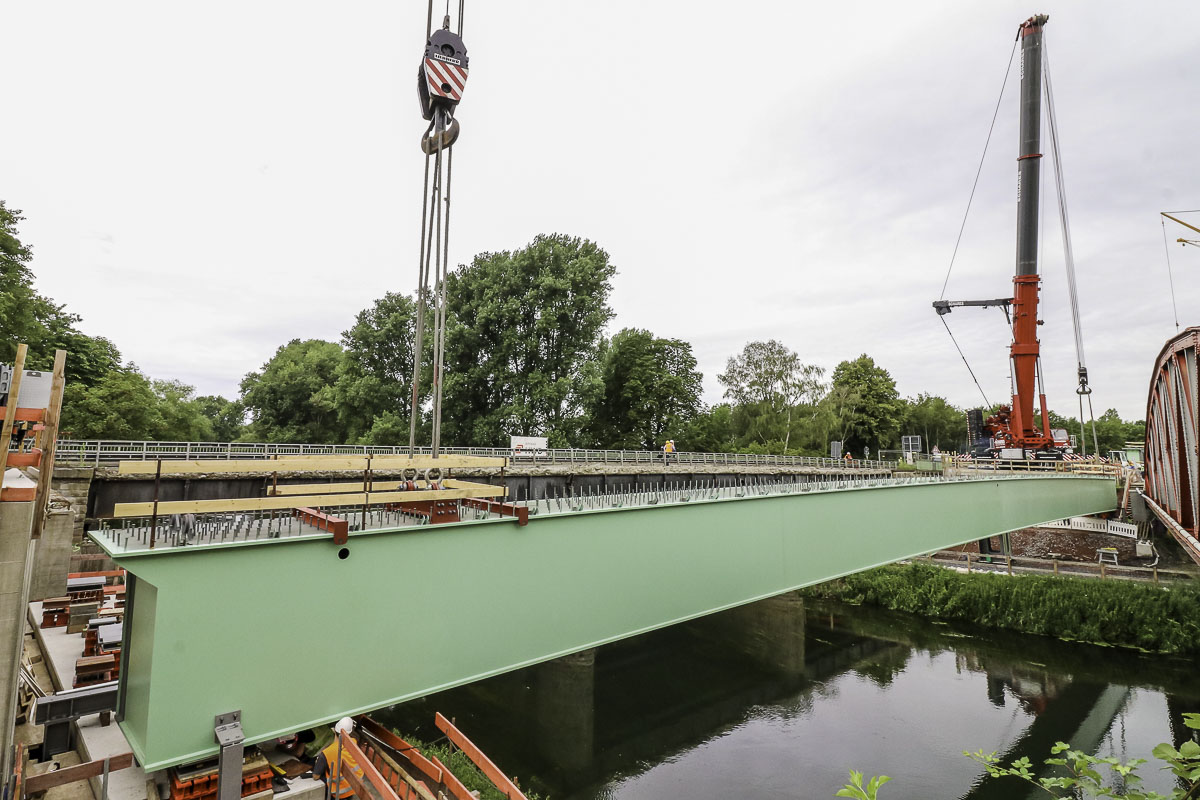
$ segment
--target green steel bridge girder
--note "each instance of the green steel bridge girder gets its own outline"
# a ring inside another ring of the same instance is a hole
[[[507,518],[351,534],[345,560],[328,535],[128,552],[105,547],[134,578],[127,627],[120,725],[144,768],[157,769],[216,755],[212,721],[217,714],[240,709],[247,745],[360,713],[912,556],[1053,520],[1114,510],[1117,498],[1112,479],[1088,477],[1029,477],[846,489],[533,516],[524,528]]]

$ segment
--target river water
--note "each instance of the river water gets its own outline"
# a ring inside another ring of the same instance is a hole
[[[539,666],[404,705],[382,719],[430,739],[437,737],[428,724],[436,709],[452,717],[510,776],[556,800],[663,800],[678,798],[833,798],[851,769],[893,778],[881,792],[883,800],[1023,798],[1031,794],[1015,779],[983,780],[982,769],[961,754],[963,750],[997,752],[1009,761],[1025,754],[1038,765],[1059,739],[1100,756],[1148,758],[1158,742],[1178,743],[1189,733],[1179,722],[1181,713],[1200,710],[1194,662],[1000,632],[811,600],[802,607],[805,618],[803,673],[781,678],[703,634],[702,623],[691,622],[596,650],[594,683],[583,687],[575,704],[548,707],[537,698],[548,677]],[[1173,781],[1153,760],[1141,769],[1148,788],[1168,792]],[[563,676],[553,676],[561,701]]]

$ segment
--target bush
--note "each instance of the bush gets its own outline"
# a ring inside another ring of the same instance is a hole
[[[867,604],[929,617],[969,621],[986,626],[1098,644],[1168,654],[1200,654],[1200,587],[1193,583],[1165,587],[1161,585],[1050,576],[1012,576],[993,574],[964,574],[937,566],[916,563],[909,565],[890,565],[806,589],[808,595],[856,604]]]

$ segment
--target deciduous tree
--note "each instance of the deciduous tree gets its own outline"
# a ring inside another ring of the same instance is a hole
[[[805,419],[800,409],[814,406],[825,393],[824,368],[803,363],[797,354],[776,340],[749,342],[739,354],[728,359],[725,371],[717,377],[725,389],[725,397],[735,403],[735,424],[746,439],[762,443],[780,441],[784,450],[788,449],[797,426]]]
[[[676,339],[657,338],[648,330],[627,328],[616,334],[602,349],[600,369],[603,391],[589,412],[589,428],[592,439],[598,446],[625,449],[656,449],[667,438],[674,438],[682,434],[688,422],[701,408],[702,374],[696,369],[697,363],[689,343]]]
[[[578,443],[580,422],[589,400],[601,387],[596,354],[602,330],[613,314],[607,302],[615,269],[604,250],[588,240],[557,234],[540,236],[523,249],[477,255],[470,265],[450,274],[447,285],[449,312],[443,419],[445,443],[504,445],[509,435],[546,435],[558,446]]]
[[[241,401],[249,413],[251,420],[246,436],[251,439],[268,442],[313,443],[341,443],[347,441],[347,434],[338,417],[333,387],[345,356],[339,344],[326,341],[294,339],[282,346],[260,371],[247,374],[241,383]]]
[[[411,297],[397,293],[388,293],[356,316],[354,325],[341,334],[345,357],[339,368],[334,393],[340,422],[351,442],[392,445],[407,444],[409,436],[409,418],[415,337],[416,302]],[[422,380],[422,398],[428,397],[429,377],[427,373]],[[425,337],[426,352],[431,352],[431,335]]]
[[[841,362],[833,371],[831,401],[840,426],[845,448],[856,456],[866,447],[877,449],[895,445],[905,407],[898,395],[894,380],[886,370],[876,365],[873,359],[863,353],[855,360]]]
[[[28,369],[51,369],[56,349],[64,349],[68,354],[65,370],[67,382],[93,386],[110,371],[120,368],[121,356],[114,344],[103,337],[92,337],[82,333],[75,326],[82,319],[36,291],[33,284],[34,277],[29,265],[33,257],[32,248],[22,243],[18,236],[17,226],[24,218],[19,210],[9,209],[0,199],[0,362],[12,363],[18,342],[29,346],[26,363]]]

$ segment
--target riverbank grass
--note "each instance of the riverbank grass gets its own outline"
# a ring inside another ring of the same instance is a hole
[[[1010,576],[986,573],[964,574],[937,566],[917,563],[906,565],[889,565],[805,589],[809,596],[880,607],[935,618],[966,621],[992,627],[1070,640],[1165,654],[1200,654],[1200,583],[1161,585],[1055,576]]]

